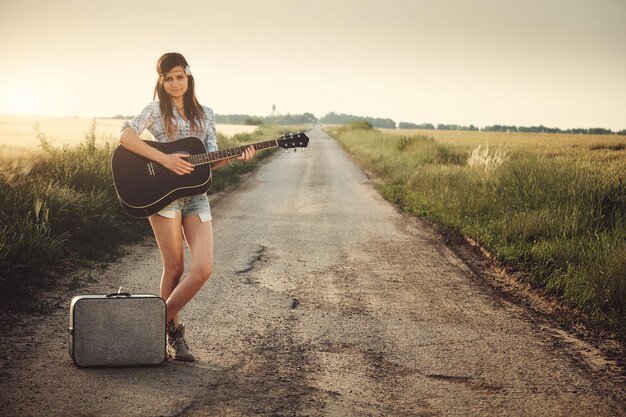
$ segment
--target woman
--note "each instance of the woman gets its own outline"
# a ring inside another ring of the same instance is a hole
[[[167,302],[167,352],[174,360],[189,361],[195,360],[184,338],[185,328],[179,321],[180,310],[192,299],[211,275],[213,264],[213,242],[210,205],[206,193],[191,197],[181,198],[149,218],[162,257],[163,272],[160,284],[160,296]],[[157,62],[158,78],[154,93],[159,99],[150,103],[131,121],[123,123],[120,144],[132,152],[157,162],[178,175],[190,174],[194,168],[181,154],[166,154],[144,143],[139,136],[146,128],[160,143],[192,136],[198,137],[203,141],[208,152],[217,150],[214,112],[209,107],[201,106],[195,96],[195,83],[186,59],[180,53],[165,53]],[[183,280],[184,265],[183,236],[187,244],[191,255],[189,270]],[[236,159],[245,161],[254,157],[256,151],[251,145]],[[212,169],[217,169],[230,162],[224,160],[213,163]]]

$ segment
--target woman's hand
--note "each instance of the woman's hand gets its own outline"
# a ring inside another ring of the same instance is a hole
[[[189,162],[186,158],[189,155],[178,153],[171,154],[165,154],[160,163],[164,166],[169,170],[179,175],[183,175],[190,174],[194,169],[194,165]]]
[[[241,155],[235,158],[237,160],[246,161],[251,159],[255,156],[256,152],[256,151],[253,145],[249,145],[244,151]]]

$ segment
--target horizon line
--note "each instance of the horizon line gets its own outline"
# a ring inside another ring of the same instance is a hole
[[[402,120],[398,122],[391,118],[369,116],[363,116],[346,113],[331,112],[326,112],[325,116],[331,113],[339,115],[347,115],[367,119],[367,118],[393,121],[396,125],[396,129],[400,130],[399,123],[409,123],[418,125],[431,124],[436,128],[432,129],[420,129],[423,130],[456,130],[454,129],[437,129],[437,125],[452,126],[456,126],[468,128],[472,126],[481,130],[487,127],[497,126],[523,128],[535,128],[542,127],[548,129],[570,130],[585,129],[603,129],[608,130],[614,134],[618,134],[618,132],[626,132],[626,128],[616,129],[606,128],[602,126],[579,127],[563,128],[556,126],[547,126],[542,123],[538,124],[523,125],[499,123],[487,124],[480,126],[474,124],[464,125],[456,123],[438,123],[426,122],[420,123],[410,122]],[[65,118],[72,119],[80,118],[85,119],[117,119],[122,120],[131,119],[136,116],[119,114],[114,116],[90,116],[68,115],[63,116],[57,115],[23,114],[0,113],[0,117],[6,116],[13,117],[31,117],[52,118],[61,119]],[[215,113],[216,116],[227,116],[236,115],[254,117],[274,117],[270,115],[264,116],[254,115],[243,113]],[[279,113],[275,116],[296,115],[300,115],[309,113],[316,117],[316,121],[320,119],[311,112],[305,112],[301,113]],[[421,128],[412,128],[416,130]]]

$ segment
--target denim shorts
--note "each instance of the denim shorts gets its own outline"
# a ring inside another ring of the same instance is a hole
[[[167,218],[174,219],[176,214],[179,213],[184,217],[191,216],[196,214],[199,215],[201,222],[206,222],[212,220],[211,211],[208,198],[206,194],[201,194],[193,196],[180,198],[171,203],[160,211],[157,213],[160,215]]]

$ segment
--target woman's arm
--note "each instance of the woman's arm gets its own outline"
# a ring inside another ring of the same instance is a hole
[[[131,127],[126,127],[122,132],[120,136],[120,144],[127,149],[134,153],[159,163],[176,174],[182,175],[191,173],[194,169],[194,166],[184,158],[186,154],[166,154],[146,144],[135,132]]]
[[[229,160],[237,160],[246,161],[251,159],[256,155],[256,150],[253,145],[249,145],[240,156],[233,158],[226,159],[215,162],[211,166],[212,169],[217,169],[229,164]]]

